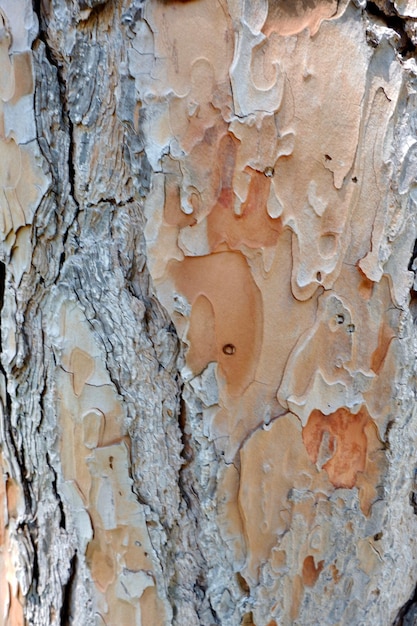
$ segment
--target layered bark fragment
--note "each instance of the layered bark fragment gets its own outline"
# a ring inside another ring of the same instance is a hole
[[[5,624],[225,624],[391,624],[404,616],[417,579],[416,526],[414,375],[415,258],[416,64],[413,54],[417,18],[411,1],[376,2],[320,1],[302,2],[229,0],[89,2],[44,1],[34,11],[29,2],[0,0],[0,224],[2,257],[7,267],[2,323],[0,533],[0,621]]]

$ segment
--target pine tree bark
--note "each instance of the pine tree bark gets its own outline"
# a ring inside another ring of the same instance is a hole
[[[1,315],[0,548],[0,624],[142,626],[341,624],[417,625],[417,517],[415,376],[416,332],[416,77],[417,13],[414,0],[255,0],[39,0],[0,0],[0,203],[2,311]]]

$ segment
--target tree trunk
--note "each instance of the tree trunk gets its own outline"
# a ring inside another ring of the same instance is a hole
[[[2,317],[0,535],[0,624],[5,625],[228,626],[351,625],[417,625],[417,583],[416,342],[415,230],[417,159],[416,65],[417,15],[415,0],[107,0],[0,0],[0,181]]]

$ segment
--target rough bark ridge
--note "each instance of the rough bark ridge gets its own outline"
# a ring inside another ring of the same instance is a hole
[[[206,625],[415,624],[417,492],[415,389],[416,248],[415,239],[417,138],[416,85],[417,11],[412,0],[286,2],[282,0],[128,0],[116,2],[89,0],[0,0],[0,183],[2,315],[0,537],[0,620],[2,624]]]

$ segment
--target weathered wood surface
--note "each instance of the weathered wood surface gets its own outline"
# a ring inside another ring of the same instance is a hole
[[[225,0],[42,1],[0,0],[0,201],[1,251],[5,272],[2,318],[0,534],[0,624],[163,625],[413,624],[417,575],[417,490],[415,390],[415,271],[417,144],[416,79],[417,10],[414,0],[343,1]]]

